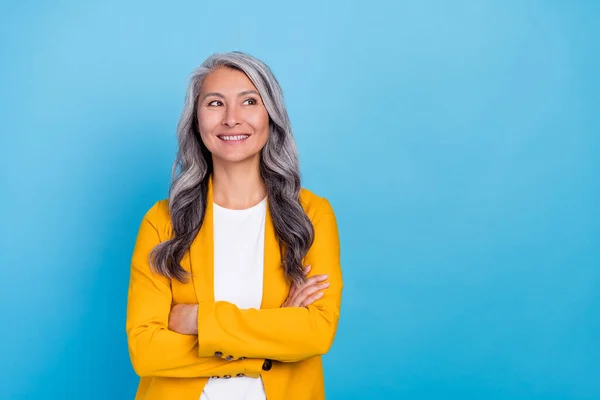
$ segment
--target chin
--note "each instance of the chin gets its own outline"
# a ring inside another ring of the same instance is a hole
[[[260,157],[260,151],[259,153],[245,154],[213,154],[213,158],[214,158],[221,162],[228,163],[240,163],[249,162]]]

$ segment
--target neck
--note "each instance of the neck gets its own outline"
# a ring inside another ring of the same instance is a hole
[[[244,162],[232,163],[224,163],[213,159],[213,202],[224,208],[235,209],[247,209],[257,204],[264,199],[267,193],[266,187],[260,174],[259,163],[259,157]]]

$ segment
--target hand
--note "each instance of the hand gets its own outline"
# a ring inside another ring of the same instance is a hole
[[[309,278],[303,283],[299,285],[296,282],[292,283],[288,297],[281,307],[306,307],[312,304],[317,300],[322,297],[323,293],[322,291],[329,286],[329,283],[320,283],[328,279],[328,275],[316,275]],[[310,271],[311,267],[310,265],[305,268],[305,276]]]
[[[169,317],[168,329],[181,334],[196,335],[198,334],[197,328],[198,308],[198,304],[177,304],[172,307]]]

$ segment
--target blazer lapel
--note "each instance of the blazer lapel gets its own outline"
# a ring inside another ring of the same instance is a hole
[[[207,198],[205,214],[201,228],[189,249],[191,270],[194,288],[198,302],[214,302],[214,248],[213,225],[213,205],[212,182],[212,174],[209,178]]]
[[[275,233],[270,210],[269,200],[267,197],[267,204],[265,224],[264,251],[264,266],[263,289],[261,308],[279,308],[287,296],[287,283],[281,266],[280,247]]]

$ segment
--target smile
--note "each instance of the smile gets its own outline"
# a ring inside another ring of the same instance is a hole
[[[230,142],[240,142],[248,138],[251,135],[247,135],[241,134],[243,135],[218,135],[219,139]]]

